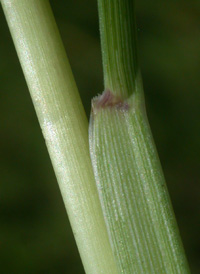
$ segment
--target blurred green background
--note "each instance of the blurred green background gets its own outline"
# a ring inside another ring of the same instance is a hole
[[[143,76],[148,116],[160,157],[183,241],[190,265],[193,273],[200,273],[200,141],[200,1],[188,0],[149,1],[141,0],[137,1],[137,23],[138,29],[140,62]],[[51,164],[16,53],[10,35],[2,10],[0,9],[0,149],[0,270],[2,274],[13,273],[84,273]],[[103,90],[103,82],[96,0],[64,0],[60,1],[52,0],[51,3],[56,19],[87,114],[89,115],[91,98]]]

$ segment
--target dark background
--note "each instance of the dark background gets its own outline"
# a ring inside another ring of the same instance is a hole
[[[137,18],[140,62],[142,70],[148,115],[168,186],[183,241],[192,271],[192,273],[200,273],[200,141],[200,1],[188,0],[149,1],[141,0],[137,1]],[[0,8],[0,260],[1,274],[16,273],[84,273],[51,164],[16,53],[10,35],[2,10]],[[51,3],[56,19],[87,114],[89,115],[91,98],[103,90],[103,81],[96,0],[64,0],[60,1],[52,0]]]

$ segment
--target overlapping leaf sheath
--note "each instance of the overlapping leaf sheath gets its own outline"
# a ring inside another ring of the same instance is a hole
[[[90,150],[96,182],[110,240],[116,261],[118,265],[119,273],[161,273],[165,274],[178,273],[188,273],[187,267],[174,216],[163,175],[152,138],[144,109],[141,105],[137,104],[134,95],[124,101],[117,97],[108,90],[100,96],[94,99],[92,109],[90,124]]]

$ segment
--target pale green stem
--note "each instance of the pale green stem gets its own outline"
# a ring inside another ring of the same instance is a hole
[[[119,273],[132,274],[142,274],[146,273],[157,274],[188,274],[189,270],[164,178],[145,112],[142,87],[139,75],[136,51],[136,34],[134,24],[134,9],[132,0],[98,0],[101,32],[105,87],[104,93],[93,100],[90,124],[90,147],[91,157],[100,199],[109,236]]]
[[[55,22],[48,0],[1,0],[6,17],[30,92],[53,165],[68,214],[84,266],[86,272],[91,274],[98,273],[106,274],[116,273],[116,269],[106,229],[96,188],[91,164],[89,155],[88,140],[88,124],[72,73]]]

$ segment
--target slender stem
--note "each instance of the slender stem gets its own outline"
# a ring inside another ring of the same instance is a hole
[[[1,0],[2,4],[7,20],[23,70],[36,111],[58,181],[64,202],[67,210],[84,266],[86,273],[116,273],[116,268],[107,233],[96,188],[91,164],[89,155],[88,140],[88,124],[72,73],[55,22],[49,3],[45,0]]]
[[[134,0],[123,0],[125,1],[117,0],[98,0],[99,14],[100,24],[101,42],[103,62],[104,78],[105,89],[111,90],[114,94],[119,95],[123,98],[126,98],[133,93],[136,89],[136,84],[135,80],[138,76],[138,64],[136,50],[137,46],[136,39],[135,23],[134,8]]]
[[[92,162],[100,199],[109,236],[119,273],[131,274],[156,273],[170,274],[175,273],[183,274],[190,273],[182,244],[159,160],[157,154],[145,112],[142,88],[138,71],[138,64],[136,56],[136,36],[134,24],[133,0],[98,0],[99,4],[100,23],[105,85],[106,89],[103,94],[93,100],[90,124],[90,149]]]

